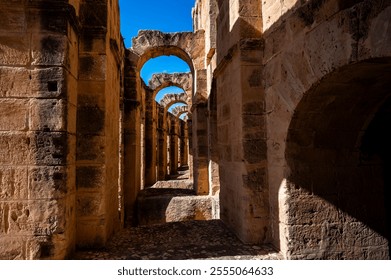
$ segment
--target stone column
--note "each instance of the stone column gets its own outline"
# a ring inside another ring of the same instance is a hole
[[[188,145],[188,155],[189,173],[189,178],[190,180],[194,180],[194,174],[193,157],[194,153],[193,146],[193,135],[192,128],[193,130],[192,123],[192,119],[190,116],[187,121],[187,127]]]
[[[219,194],[220,188],[220,183],[218,150],[217,125],[217,107],[216,88],[215,83],[213,83],[210,94],[208,100],[208,122],[207,120],[208,126],[208,158],[209,180],[210,190],[209,194],[214,195]]]
[[[156,103],[153,97],[153,92],[147,89],[146,100],[145,130],[145,187],[149,187],[153,185],[156,181],[156,158],[157,154],[156,145],[156,130],[157,132],[156,125],[157,121],[156,120]]]
[[[157,171],[157,179],[161,181],[166,179],[167,171],[167,141],[166,120],[165,111],[164,107],[159,107],[158,131],[158,155],[157,166],[158,164]]]
[[[181,153],[180,156],[180,165],[183,166],[188,166],[188,139],[187,122],[185,121],[180,120],[181,135],[181,139],[180,143],[181,145],[180,149]]]
[[[119,166],[120,142],[119,137],[120,107],[119,109],[121,91],[122,59],[124,55],[121,51],[122,43],[118,27],[119,19],[115,4],[109,8],[106,2],[95,3],[84,1],[80,4],[80,17],[83,24],[79,50],[79,71],[77,119],[77,170],[76,174],[77,196],[77,247],[104,246],[107,240],[120,225],[120,218],[118,214]],[[95,16],[91,16],[92,9]]]
[[[178,173],[178,125],[177,118],[174,116],[170,116],[171,118],[170,140],[170,175],[177,175]]]
[[[136,74],[136,64],[137,58],[131,56],[133,55],[128,51],[125,70],[124,104],[124,120],[123,124],[124,138],[124,160],[123,197],[125,221],[130,224],[133,220],[134,204],[141,185],[141,115],[142,111],[141,104],[141,95],[137,87],[137,79],[139,79]]]
[[[209,194],[208,166],[208,147],[207,124],[207,104],[203,103],[199,103],[192,106],[195,108],[192,114],[193,144],[193,158],[194,180],[194,184],[198,195],[205,195]]]
[[[261,0],[235,0],[231,1],[218,1],[219,13],[217,21],[217,39],[216,43],[217,67],[214,74],[217,84],[217,123],[219,154],[221,218],[236,234],[240,239],[247,243],[267,242],[270,238],[269,194],[267,180],[266,132],[264,111],[264,91],[262,85],[262,71],[263,43],[261,38],[262,26]]]

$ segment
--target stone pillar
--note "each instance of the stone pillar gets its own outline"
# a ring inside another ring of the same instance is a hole
[[[141,114],[141,95],[137,89],[137,85],[136,64],[137,58],[132,56],[132,54],[128,51],[125,69],[124,107],[124,120],[123,124],[124,136],[124,162],[123,195],[124,211],[126,223],[131,223],[134,218],[134,204],[141,185]]]
[[[205,195],[209,194],[208,166],[208,147],[207,124],[207,104],[203,103],[200,103],[193,105],[195,109],[192,114],[193,144],[193,158],[194,180],[194,184],[198,195]]]
[[[145,125],[145,182],[145,187],[149,187],[153,185],[156,181],[156,158],[157,154],[156,145],[157,145],[156,140],[156,103],[153,97],[153,92],[147,88],[146,93],[146,102]]]
[[[167,160],[166,164],[167,168],[167,175],[171,173],[170,160],[171,153],[170,152],[170,143],[171,135],[170,137],[171,126],[169,121],[167,124],[168,131],[167,129],[166,141],[167,145],[166,148],[168,149],[166,150]]]
[[[187,122],[185,121],[180,120],[181,137],[180,146],[181,144],[180,151],[181,151],[180,156],[180,165],[183,166],[188,166],[188,139]]]
[[[84,1],[80,4],[80,19],[83,24],[79,50],[79,71],[77,121],[77,167],[76,174],[77,196],[77,247],[104,246],[107,240],[120,225],[118,210],[119,170],[120,160],[119,156],[120,150],[119,143],[120,102],[122,67],[122,59],[124,55],[121,51],[122,43],[119,31],[118,3],[113,4],[110,9],[106,1],[95,3]]]
[[[75,162],[77,87],[77,69],[78,31],[74,8],[63,1],[19,1],[15,2],[1,1],[0,8],[0,114],[0,259],[61,259],[67,257],[75,248]]]
[[[157,171],[157,179],[161,181],[165,180],[167,173],[167,139],[166,122],[165,111],[164,107],[159,107],[158,129],[158,155],[157,166],[158,164]]]
[[[189,178],[190,180],[194,180],[194,170],[193,157],[194,153],[193,146],[193,135],[192,128],[193,130],[192,123],[192,118],[190,117],[187,121],[187,127],[188,145],[188,155],[189,173]]]
[[[170,175],[174,175],[178,174],[178,122],[176,117],[170,115],[171,119],[170,140],[170,162],[169,160],[170,166]]]
[[[220,188],[219,162],[218,153],[218,147],[217,142],[218,144],[217,131],[217,108],[216,87],[216,83],[213,83],[210,94],[208,100],[208,135],[208,170],[210,190],[209,194],[214,195],[219,194]]]
[[[221,219],[232,229],[241,240],[247,243],[269,242],[270,238],[269,194],[267,182],[267,165],[264,91],[262,86],[263,44],[261,37],[262,27],[261,0],[235,0],[233,1],[218,1],[219,11],[217,22],[217,38],[216,43],[217,67],[214,73],[217,84],[217,123],[219,155]]]

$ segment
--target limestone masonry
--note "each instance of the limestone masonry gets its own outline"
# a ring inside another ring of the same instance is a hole
[[[124,228],[181,221],[218,219],[245,244],[273,247],[284,259],[390,259],[391,209],[391,0],[196,0],[193,10],[193,32],[170,33],[148,30],[141,30],[130,48],[125,48],[120,32],[119,4],[117,0],[0,0],[0,259],[70,259],[77,249],[104,247],[113,236]],[[176,55],[189,65],[190,73],[156,74],[146,84],[140,77],[141,68],[148,60],[163,55]],[[180,94],[166,94],[160,102],[154,101],[158,92],[169,85],[184,89]],[[170,106],[181,102],[171,113]]]

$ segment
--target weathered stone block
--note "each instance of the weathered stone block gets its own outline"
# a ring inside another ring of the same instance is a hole
[[[76,169],[76,183],[77,189],[93,190],[102,189],[104,188],[105,180],[105,169],[104,167],[88,166],[78,166]]]
[[[138,213],[144,213],[138,216],[138,223],[141,225],[146,225],[159,224],[167,222],[173,222],[195,220],[209,220],[215,218],[217,214],[212,211],[216,208],[212,206],[215,202],[214,198],[207,196],[194,196],[184,195],[192,192],[189,190],[182,190],[182,194],[177,193],[176,196],[173,190],[170,195],[166,188],[164,194],[164,190],[151,190],[139,195],[137,205],[138,209]]]
[[[253,190],[260,191],[266,188],[266,184],[265,184],[267,180],[266,177],[266,172],[264,168],[257,168],[257,169],[250,171],[245,175],[242,175],[243,182],[243,186],[246,188],[252,189]]]
[[[266,160],[267,156],[267,150],[266,141],[262,139],[245,139],[243,145],[244,158],[247,162],[251,164],[254,163],[258,163],[263,160]]]
[[[25,11],[21,8],[14,8],[10,7],[11,5],[7,6],[9,7],[1,7],[0,12],[0,32],[2,32],[9,33],[10,31],[15,32],[24,32],[26,29],[26,24]]]
[[[28,187],[27,174],[27,168],[23,167],[18,167],[2,166],[0,169],[0,199],[8,200],[21,199],[28,199],[28,192],[27,185]]]
[[[254,102],[248,102],[243,104],[242,108],[243,112],[243,114],[250,115],[262,115],[265,111],[265,103],[262,101]]]
[[[66,163],[67,155],[67,134],[59,132],[35,132],[33,133],[29,133],[29,138],[31,142],[31,152],[30,157],[32,162],[39,165],[63,165]]]
[[[51,98],[59,97],[65,90],[64,75],[63,68],[57,67],[42,69],[35,69],[31,70],[20,67],[0,67],[0,97],[10,97],[23,98],[28,97]]]
[[[66,114],[66,103],[64,100],[52,99],[36,99],[31,101],[30,112],[30,130],[53,131],[66,131],[66,125],[67,121]]]
[[[363,223],[358,221],[356,222],[348,223],[343,226],[343,238],[345,246],[357,247],[361,247],[363,248],[380,246],[386,248],[388,247],[388,242],[387,238],[378,233]]]
[[[62,198],[68,193],[67,184],[67,171],[66,167],[54,167],[48,166],[46,167],[31,167],[29,170],[29,174],[28,178],[29,184],[28,186],[29,190],[29,199],[55,199]]]
[[[32,64],[35,65],[63,65],[66,63],[66,59],[68,54],[68,41],[66,36],[41,35],[33,35],[32,40]]]
[[[104,37],[100,38],[95,37],[91,34],[83,34],[80,46],[81,51],[86,53],[90,52],[99,53],[104,53],[106,49],[106,41]]]
[[[388,7],[383,11],[375,18],[373,20],[368,28],[369,28],[368,32],[370,35],[360,40],[358,53],[361,59],[365,59],[365,58],[382,56],[387,54],[390,55],[391,53],[391,37],[386,35],[390,33],[391,25],[389,24],[389,20],[391,13],[391,7]]]
[[[80,217],[96,217],[102,214],[103,214],[104,204],[103,206],[102,199],[102,195],[99,193],[88,193],[90,194],[84,193],[86,194],[80,194],[78,195],[77,204],[77,216]]]
[[[105,159],[105,138],[102,136],[84,135],[86,136],[80,137],[77,140],[77,156],[76,156],[78,161],[93,161],[96,163],[104,163]]]
[[[251,17],[241,17],[238,21],[237,25],[238,24],[240,29],[240,33],[239,33],[241,38],[258,38],[261,36],[262,28],[262,18],[260,17],[253,17],[249,16]]]
[[[3,212],[3,221],[0,222],[2,226],[1,231],[14,236],[28,235],[41,236],[49,236],[56,233],[63,233],[65,229],[65,209],[63,201],[57,201],[53,200],[51,201],[34,201],[12,202],[8,202],[0,203],[0,212]]]
[[[66,213],[67,207],[65,199],[60,200],[53,200],[31,203],[30,201],[29,208],[31,218],[34,222],[34,236],[51,236],[55,234],[63,234],[65,231],[67,223],[66,220],[67,216]],[[40,223],[38,227],[36,223]]]
[[[324,198],[313,196],[301,195],[296,198],[289,200],[290,215],[289,220],[289,224],[321,224],[325,221],[332,222],[338,222],[341,218],[341,214],[336,206],[335,206]],[[329,195],[329,200],[333,201],[335,198]]]
[[[78,86],[78,102],[79,106],[96,106],[100,108],[104,108],[105,106],[105,82],[93,81],[95,82],[85,81],[79,81]]]
[[[30,47],[29,36],[25,36],[25,34],[21,33],[22,34],[4,35],[0,35],[0,64],[5,65],[26,65],[29,63],[30,59],[29,51]]]
[[[255,130],[259,131],[265,129],[265,117],[260,115],[243,115],[243,130],[246,131],[251,131]]]
[[[62,10],[59,9],[55,10],[49,9],[52,7],[42,6],[41,10],[35,9],[31,9],[27,16],[27,23],[31,30],[38,30],[42,33],[46,31],[55,33],[60,34],[67,34],[68,28],[68,14],[64,12],[65,8],[65,4]],[[66,3],[64,2],[57,1],[59,5]],[[44,11],[43,8],[50,8]]]
[[[0,164],[9,165],[25,165],[29,163],[29,148],[30,140],[28,136],[24,133],[20,133],[0,132]]]
[[[314,71],[314,75],[319,78],[339,67],[348,64],[355,55],[352,47],[355,43],[352,34],[349,34],[348,30],[349,14],[342,14],[323,24],[316,29],[316,32],[311,32],[310,35],[306,37],[305,42],[304,49],[308,56],[312,71]],[[328,36],[323,35],[328,33]]]
[[[282,7],[281,2],[271,1],[265,1],[262,6],[263,27],[265,31],[275,24],[280,19]]]
[[[2,236],[0,240],[0,260],[22,260],[26,259],[26,254],[24,249],[26,248],[26,241],[21,238],[9,237]]]
[[[0,99],[0,130],[7,131],[21,131],[26,130],[27,123],[28,117],[28,105],[27,101],[23,100],[11,99]]]
[[[105,229],[105,221],[102,219],[97,219],[95,220],[82,220],[78,222],[76,238],[77,242],[77,247],[82,248],[89,248],[93,247],[97,248],[104,246],[106,240]]]
[[[77,116],[77,127],[78,131],[83,132],[83,134],[95,134],[95,135],[104,133],[105,116],[105,112],[101,109],[97,107],[78,107]]]
[[[105,80],[106,76],[106,56],[104,55],[98,55],[94,56],[88,56],[80,57],[79,64],[79,78],[82,80],[86,80],[101,81]]]
[[[307,255],[311,254],[315,254],[318,256],[312,258],[318,258],[322,255],[322,251],[320,250],[321,246],[322,238],[325,238],[322,234],[322,225],[304,225],[302,226],[295,226],[289,227],[290,234],[289,235],[292,240],[290,250],[295,254],[305,253]]]
[[[261,15],[262,9],[261,11],[262,4],[261,6],[261,1],[244,0],[240,0],[242,1],[239,1],[239,10],[240,16],[249,17],[260,17]]]
[[[83,20],[84,23],[85,21],[86,26],[101,27],[105,27],[107,26],[108,16],[107,4],[105,2],[97,1],[98,2],[93,4],[89,2],[83,3],[80,6],[80,15]]]

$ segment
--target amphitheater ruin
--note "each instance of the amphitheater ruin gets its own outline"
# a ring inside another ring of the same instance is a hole
[[[118,0],[0,0],[0,259],[66,259],[82,248],[103,248],[122,228],[192,220],[220,220],[243,244],[268,245],[286,259],[390,259],[391,204],[391,0],[195,0],[192,32],[167,33],[149,30],[141,30],[130,48],[125,48],[121,32]],[[164,55],[176,56],[188,64],[190,73],[156,74],[145,84],[139,76],[146,61]],[[179,94],[167,94],[159,103],[154,100],[161,88],[176,86],[184,90]],[[169,199],[160,193],[171,179],[174,183]],[[175,103],[184,103],[171,111],[167,110]]]

